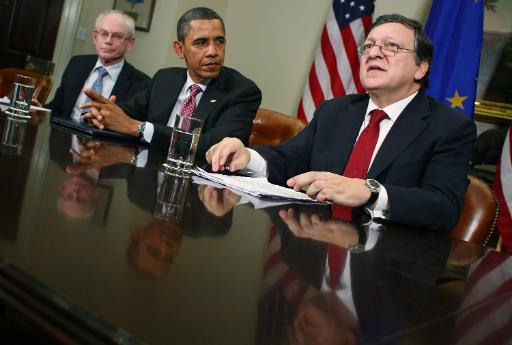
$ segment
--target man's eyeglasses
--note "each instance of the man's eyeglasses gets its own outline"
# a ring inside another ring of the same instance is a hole
[[[369,55],[372,49],[376,46],[379,48],[383,55],[388,56],[395,56],[397,53],[402,52],[408,52],[413,53],[416,51],[411,49],[405,48],[403,48],[394,43],[387,43],[383,45],[379,45],[372,43],[366,43],[362,45],[357,49],[359,55],[364,56]]]
[[[126,36],[122,33],[116,32],[111,33],[105,30],[101,29],[99,30],[95,30],[96,34],[100,36],[102,40],[107,40],[110,36],[115,43],[119,43],[132,37],[130,35]]]

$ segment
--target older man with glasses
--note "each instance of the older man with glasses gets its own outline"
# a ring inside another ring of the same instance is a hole
[[[88,97],[81,91],[85,88],[91,88],[108,98],[114,94],[119,102],[129,99],[138,92],[145,89],[149,82],[150,78],[127,62],[124,57],[126,52],[135,47],[135,35],[134,22],[132,18],[121,12],[111,10],[99,14],[96,20],[92,38],[97,55],[86,55],[74,56],[70,61],[63,75],[62,80],[53,100],[45,106],[52,110],[52,116],[69,117],[79,121],[83,111],[78,106],[88,101]]]
[[[214,171],[248,168],[276,183],[290,186],[296,190],[306,189],[307,194],[321,201],[334,202],[334,214],[346,215],[346,207],[365,209],[373,218],[449,232],[458,221],[466,186],[471,153],[476,137],[475,124],[463,114],[423,94],[428,84],[428,76],[433,54],[433,46],[420,23],[397,14],[380,16],[372,25],[364,43],[359,49],[360,59],[360,80],[368,93],[335,98],[319,105],[311,122],[299,135],[280,146],[259,148],[252,150],[245,148],[239,140],[229,137],[211,148],[206,155]]]

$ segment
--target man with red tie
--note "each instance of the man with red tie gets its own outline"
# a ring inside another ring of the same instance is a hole
[[[297,190],[305,189],[307,194],[321,201],[329,200],[339,206],[364,207],[375,218],[442,231],[450,231],[458,220],[465,191],[472,148],[476,138],[475,124],[462,114],[425,95],[422,91],[428,86],[428,75],[433,53],[433,46],[419,22],[396,14],[380,16],[372,25],[364,43],[358,50],[361,57],[360,78],[367,93],[335,98],[320,104],[311,123],[296,137],[277,147],[261,147],[251,150],[244,147],[240,141],[232,138],[225,139],[206,153],[214,171],[248,168],[268,178],[270,182],[287,185]]]
[[[167,68],[159,70],[152,79],[148,88],[126,102],[117,105],[114,99],[107,100],[88,88],[84,91],[93,100],[81,106],[85,109],[90,109],[89,113],[83,116],[101,129],[105,128],[137,137],[155,147],[165,149],[169,147],[169,143],[176,114],[186,114],[203,120],[204,124],[196,154],[201,157],[214,144],[229,135],[247,143],[256,112],[261,102],[261,92],[254,82],[245,77],[236,70],[223,66],[226,41],[224,23],[221,17],[210,8],[198,7],[185,12],[180,18],[177,25],[177,39],[173,44],[176,54],[186,62],[187,68]]]

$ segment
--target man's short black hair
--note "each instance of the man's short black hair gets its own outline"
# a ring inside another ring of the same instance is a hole
[[[189,10],[182,15],[178,21],[177,26],[177,35],[178,41],[183,43],[186,35],[189,30],[190,26],[190,22],[194,20],[218,20],[221,22],[223,31],[225,34],[225,28],[224,23],[220,15],[211,9],[204,7],[197,7]]]
[[[420,89],[423,90],[427,88],[429,83],[429,74],[431,69],[433,57],[433,45],[429,37],[423,30],[421,23],[413,19],[408,18],[399,14],[386,14],[377,18],[371,26],[369,31],[380,25],[388,23],[399,23],[409,28],[414,30],[415,36],[415,56],[416,64],[418,65],[423,61],[427,61],[429,68],[423,78],[418,81],[421,87]]]

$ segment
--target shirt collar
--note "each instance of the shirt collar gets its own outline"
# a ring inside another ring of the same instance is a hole
[[[401,100],[389,105],[382,109],[388,116],[393,122],[396,121],[399,116],[405,108],[419,92],[417,90],[416,92]],[[368,117],[371,111],[376,109],[380,109],[373,101],[370,97],[366,113],[366,117]]]
[[[112,65],[106,66],[102,65],[99,59],[99,57],[93,70],[95,71],[97,68],[101,66],[106,69],[109,75],[112,79],[112,80],[116,81],[124,65],[125,60],[124,59],[120,62]]]
[[[207,79],[205,82],[201,83],[195,83],[190,76],[190,75],[187,69],[187,78],[186,82],[184,86],[184,89],[188,91],[185,92],[188,92],[190,86],[194,84],[197,84],[201,89],[203,93],[206,89],[211,79]]]

